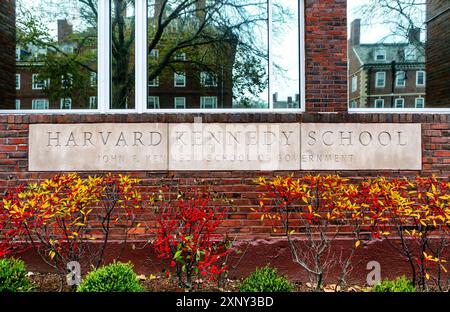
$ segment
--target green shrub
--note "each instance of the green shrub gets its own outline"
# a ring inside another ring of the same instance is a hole
[[[392,281],[387,279],[383,280],[383,281],[375,286],[372,291],[375,292],[415,292],[416,290],[412,283],[404,276],[402,276]]]
[[[0,259],[0,292],[26,292],[30,290],[30,283],[27,277],[27,271],[24,262],[20,260],[14,259],[8,259]]]
[[[256,271],[249,276],[244,280],[240,286],[240,291],[243,292],[291,292],[293,289],[293,285],[289,283],[288,279],[284,276],[277,275],[276,269],[267,266],[263,268],[257,268]]]
[[[144,291],[143,287],[141,286],[136,274],[133,270],[133,266],[130,264],[118,263],[114,263],[93,271],[89,273],[78,288],[77,292],[140,292]]]

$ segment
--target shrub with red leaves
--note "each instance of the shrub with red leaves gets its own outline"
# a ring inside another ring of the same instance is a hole
[[[210,198],[210,193],[200,191],[189,194],[179,194],[175,200],[161,200],[159,204],[161,213],[158,217],[158,228],[157,237],[153,246],[159,258],[170,261],[170,267],[174,269],[180,286],[191,291],[193,287],[193,276],[212,281],[227,269],[225,261],[226,257],[232,250],[231,246],[225,242],[223,235],[216,233],[228,210]]]

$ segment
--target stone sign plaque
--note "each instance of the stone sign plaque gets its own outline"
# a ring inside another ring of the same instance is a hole
[[[400,170],[421,170],[422,166],[421,143],[421,124],[345,124],[301,124],[301,169],[306,170],[379,170],[383,169]]]
[[[167,124],[40,124],[30,125],[29,144],[29,171],[109,171],[132,170],[167,170]]]
[[[225,171],[242,170],[265,171],[322,170],[422,170],[421,124],[356,124],[342,123],[338,124],[260,123],[199,123],[185,124],[136,124],[44,124],[30,125],[29,142],[29,171],[163,171],[168,170],[191,171]]]
[[[169,170],[249,170],[261,171],[272,170],[300,170],[300,124],[275,124],[265,123],[259,124],[251,123],[233,124],[217,123],[211,124],[194,123],[190,124],[169,124]]]

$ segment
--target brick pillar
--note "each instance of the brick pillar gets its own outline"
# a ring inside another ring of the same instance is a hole
[[[347,95],[347,0],[305,0],[305,18],[306,78],[306,112],[346,112],[348,108]]]
[[[426,85],[426,107],[443,108],[450,108],[450,93],[449,89],[450,69],[450,0],[427,0],[427,32],[426,61],[427,80]]]
[[[15,28],[15,0],[2,0],[0,3],[0,109],[11,109],[15,108],[15,35],[16,37]]]

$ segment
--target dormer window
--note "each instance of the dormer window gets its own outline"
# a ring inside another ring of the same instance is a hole
[[[413,46],[409,46],[404,49],[405,56],[405,60],[410,61],[414,61],[416,58],[416,48]]]
[[[374,54],[375,61],[385,61],[386,59],[386,51],[382,49],[379,49],[375,51],[375,56]]]

